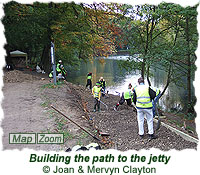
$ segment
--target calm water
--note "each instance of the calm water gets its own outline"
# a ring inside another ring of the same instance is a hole
[[[137,85],[137,81],[140,76],[139,71],[129,73],[125,70],[120,70],[118,66],[118,62],[121,60],[126,59],[126,56],[112,56],[114,57],[109,57],[102,62],[103,61],[96,60],[87,63],[83,62],[82,63],[79,70],[73,71],[69,71],[67,79],[71,82],[77,84],[86,85],[87,75],[88,71],[93,73],[93,82],[92,80],[93,85],[98,81],[100,77],[104,77],[107,83],[107,90],[111,93],[117,95],[127,89],[129,83],[132,83],[133,87]],[[183,108],[185,104],[186,92],[187,91],[183,88],[177,87],[173,84],[170,84],[170,85],[164,95],[159,101],[159,105],[165,110],[169,110],[172,108]],[[163,90],[167,77],[164,71],[153,69],[155,70],[151,70],[152,75],[153,73],[153,78],[151,78],[151,80],[152,86],[160,88],[161,92]]]

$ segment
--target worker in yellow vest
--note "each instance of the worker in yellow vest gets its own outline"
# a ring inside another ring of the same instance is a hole
[[[86,89],[89,85],[90,89],[92,89],[92,72],[89,72],[87,75],[87,80]]]
[[[62,64],[62,60],[59,60],[57,65],[56,68],[57,75],[60,75],[58,74],[62,75],[65,80],[66,80],[67,72],[64,67],[63,62]]]
[[[100,77],[99,81],[101,85],[100,85],[102,89],[101,88],[102,97],[104,97],[106,93],[105,90],[106,92],[106,82],[103,77]]]
[[[53,78],[53,72],[52,70],[49,74],[49,78]]]
[[[133,107],[132,103],[133,93],[132,89],[132,85],[133,84],[129,83],[128,88],[125,92],[123,92],[121,97],[119,103],[118,102],[114,108],[115,112],[116,110],[117,112],[119,105],[121,105],[126,101],[128,106]]]
[[[148,128],[148,132],[150,140],[152,139],[156,139],[157,137],[158,136],[154,135],[153,124],[153,112],[152,108],[153,108],[152,102],[158,93],[151,87],[148,86],[144,84],[144,80],[141,76],[138,80],[139,85],[134,88],[133,95],[133,102],[135,103],[137,111],[137,116],[139,132],[139,136],[142,138],[144,138],[144,115],[146,115],[147,122]]]
[[[94,112],[96,112],[96,108],[97,106],[99,112],[100,110],[100,104],[101,90],[101,86],[100,88],[101,85],[98,81],[94,87],[93,86],[92,93],[95,101],[93,102],[95,102],[94,107]]]

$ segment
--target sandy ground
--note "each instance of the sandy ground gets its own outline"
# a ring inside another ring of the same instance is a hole
[[[166,150],[175,149],[180,150],[188,148],[196,149],[197,145],[194,143],[186,141],[182,138],[171,131],[162,126],[158,132],[157,131],[158,138],[149,142],[147,135],[146,134],[144,139],[140,139],[137,134],[138,130],[136,116],[136,111],[124,104],[120,108],[116,113],[113,109],[113,106],[118,102],[119,98],[118,96],[111,95],[107,98],[102,98],[102,101],[108,105],[108,110],[101,103],[101,112],[93,112],[94,99],[91,94],[91,91],[82,86],[75,85],[68,82],[64,82],[56,87],[52,87],[47,78],[45,80],[41,80],[41,76],[30,74],[23,74],[26,72],[14,71],[6,74],[5,73],[3,90],[4,98],[2,105],[4,113],[4,118],[1,124],[4,133],[3,138],[3,150],[15,149],[31,148],[37,150],[65,150],[76,145],[86,145],[92,142],[96,142],[97,141],[87,134],[64,117],[53,110],[49,105],[53,105],[69,117],[88,131],[101,139],[101,143],[106,143],[106,145],[101,144],[98,142],[104,149],[113,148],[124,151],[132,149],[139,150],[141,149],[158,148],[162,150]],[[9,133],[15,133],[17,132],[36,133],[40,132],[59,133],[64,133],[65,137],[64,144],[60,145],[34,144],[25,145],[13,144],[9,144]],[[97,129],[110,134],[110,137],[98,137]],[[145,130],[147,134],[147,126],[145,123]]]
[[[57,114],[50,106],[52,104],[64,113],[71,117],[75,121],[81,123],[82,126],[86,127],[90,127],[87,121],[82,118],[81,108],[76,108],[73,103],[77,100],[70,93],[67,97],[67,86],[63,85],[57,88],[51,88],[48,84],[50,83],[48,79],[44,80],[40,80],[42,79],[28,74],[24,74],[18,71],[14,71],[9,73],[6,77],[3,89],[4,98],[3,101],[2,106],[4,113],[4,118],[2,121],[1,126],[3,129],[3,149],[18,149],[29,148],[37,150],[53,150],[57,151],[61,150],[65,150],[74,146],[78,144],[82,145],[86,145],[92,142],[90,137],[89,137],[73,124],[63,119],[62,116]],[[9,133],[62,133],[65,132],[65,144],[61,145],[51,144],[53,145],[45,144],[9,144]],[[11,84],[9,80],[13,80]],[[15,77],[16,73],[19,75]],[[88,126],[83,123],[85,122]]]
[[[52,145],[35,145],[37,144],[21,145],[9,144],[9,133],[16,133],[20,132],[25,133],[35,133],[39,132],[44,131],[53,126],[53,119],[47,119],[44,108],[40,105],[42,101],[39,94],[39,87],[42,82],[36,82],[38,83],[30,82],[24,82],[20,83],[5,83],[3,88],[4,98],[2,106],[4,113],[4,118],[2,122],[3,132],[4,132],[3,139],[3,149],[12,149],[16,148],[21,149],[25,147],[34,149],[38,150],[43,149],[52,150]]]

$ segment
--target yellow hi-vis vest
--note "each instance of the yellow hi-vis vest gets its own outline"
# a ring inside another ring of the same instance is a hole
[[[128,89],[128,90],[124,92],[124,99],[131,99],[131,98],[133,94],[131,91],[131,89]]]
[[[156,92],[156,97],[159,95],[160,91],[159,89],[154,87],[150,87],[152,90]]]
[[[59,72],[61,72],[60,65],[62,64],[58,63],[56,67],[56,71]]]
[[[89,75],[88,74],[87,79],[92,79],[92,77],[93,76]]]
[[[49,78],[52,78],[53,76],[53,72],[50,72],[49,74]]]
[[[149,91],[149,86],[144,85],[140,85],[135,88],[136,98],[137,96],[136,101],[136,107],[139,108],[152,108],[153,104],[152,106],[152,102],[150,98]]]
[[[100,100],[100,97],[101,87],[97,88],[99,87],[95,86],[93,88],[93,92],[92,90],[94,98],[99,98]]]
[[[106,87],[106,82],[103,78],[103,81],[99,80],[99,81],[101,85],[101,87],[104,87],[102,88]]]

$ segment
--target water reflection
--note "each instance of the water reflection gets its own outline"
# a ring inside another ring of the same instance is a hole
[[[92,72],[93,73],[93,77],[92,81],[93,85],[98,81],[100,77],[104,77],[107,83],[107,90],[111,93],[116,95],[122,92],[127,89],[129,83],[132,83],[133,87],[137,85],[137,81],[140,76],[140,72],[139,71],[135,71],[129,74],[128,73],[125,69],[121,70],[120,70],[118,66],[118,62],[127,58],[129,56],[113,56],[108,58],[103,61],[95,60],[91,62],[86,63],[84,62],[81,63],[80,70],[76,71],[73,71],[69,72],[67,80],[76,84],[86,85],[87,78],[87,74],[88,72]],[[183,108],[185,104],[186,92],[187,91],[183,88],[177,87],[175,84],[171,83],[168,88],[164,95],[159,101],[159,106],[160,106],[165,110],[169,110],[172,108]],[[161,89],[161,92],[164,88],[165,84],[167,80],[167,77],[164,71],[156,69],[154,69],[150,71],[153,75],[151,79],[152,86],[157,87]]]

